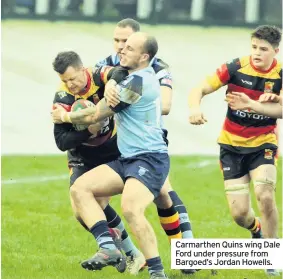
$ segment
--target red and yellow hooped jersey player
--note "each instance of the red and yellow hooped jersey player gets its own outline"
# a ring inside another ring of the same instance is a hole
[[[106,67],[108,66],[94,69],[90,68],[85,69],[86,74],[87,78],[87,84],[83,92],[75,95],[69,90],[64,82],[62,82],[55,96],[54,102],[61,105],[68,111],[70,111],[72,105],[75,101],[79,99],[83,99],[88,100],[96,104],[103,98],[104,90],[104,85],[107,81],[107,76],[112,67]],[[107,140],[112,137],[116,134],[116,130],[114,121],[113,117],[108,117],[103,121],[103,125],[100,131],[97,136],[90,136],[86,142],[81,144],[88,146],[98,146],[102,144]]]
[[[232,110],[229,106],[221,133],[218,139],[218,143],[225,149],[242,154],[248,154],[259,150],[271,148],[277,148],[277,139],[275,134],[276,120],[272,118],[255,113],[251,111]],[[252,100],[258,100],[261,94],[266,93],[273,93],[279,95],[282,88],[282,66],[275,58],[270,68],[266,71],[261,71],[255,67],[252,63],[250,56],[240,58],[236,58],[232,62],[223,64],[212,77],[208,77],[207,81],[214,90],[216,90],[227,84],[227,92],[241,92],[247,94]]]
[[[71,123],[54,124],[54,136],[57,147],[62,151],[67,151],[68,155],[69,167],[78,166],[87,166],[89,169],[110,161],[117,159],[120,154],[117,145],[117,138],[115,125],[113,117],[109,117],[105,121],[99,135],[94,137],[88,130],[76,131]],[[54,97],[53,104],[59,104],[67,110],[70,110],[73,103],[80,98],[96,103],[104,97],[104,85],[107,80],[109,71],[114,67],[105,66],[98,68],[91,68],[85,69],[87,80],[87,84],[82,93],[75,95],[68,89],[64,82],[62,82]]]

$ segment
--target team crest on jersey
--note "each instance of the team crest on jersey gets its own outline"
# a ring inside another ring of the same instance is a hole
[[[58,95],[61,99],[65,97],[66,95],[67,97],[67,93],[64,91],[60,91],[57,93]]]
[[[274,82],[268,81],[269,82],[265,82],[264,87],[264,93],[272,93],[273,91]]]
[[[147,169],[141,166],[139,166],[139,171],[138,172],[139,176],[143,176],[146,172],[147,171],[149,171]]]
[[[265,149],[264,158],[268,160],[271,160],[273,157],[273,151],[270,149]]]

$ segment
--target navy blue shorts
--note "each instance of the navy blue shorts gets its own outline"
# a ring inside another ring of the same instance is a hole
[[[139,155],[128,158],[123,158],[121,157],[114,161],[107,163],[108,166],[118,173],[124,182],[125,183],[127,179],[131,177],[135,178],[141,182],[151,191],[155,198],[159,195],[161,189],[168,175],[170,166],[170,161],[169,157],[167,153],[144,153]]]

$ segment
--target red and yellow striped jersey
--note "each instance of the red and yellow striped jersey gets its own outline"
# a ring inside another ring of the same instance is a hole
[[[53,103],[57,103],[64,107],[68,111],[70,111],[72,106],[75,101],[79,99],[83,99],[88,100],[95,104],[97,104],[104,96],[104,86],[108,79],[108,75],[113,67],[107,66],[96,68],[90,68],[84,69],[87,77],[87,84],[82,93],[74,95],[67,87],[65,83],[61,82],[60,86],[57,91],[54,98]],[[91,146],[97,146],[102,144],[112,137],[116,135],[116,128],[113,116],[107,118],[103,121],[103,125],[100,131],[97,136],[90,136],[89,140],[82,145]]]
[[[221,133],[218,139],[218,143],[224,148],[244,154],[255,152],[262,149],[268,148],[277,147],[277,139],[274,131],[276,127],[276,120],[252,111],[232,110],[229,106]],[[282,88],[282,68],[281,64],[274,60],[270,68],[266,71],[260,71],[253,65],[250,56],[240,58],[236,58],[232,62],[223,64],[216,72],[213,76],[207,78],[208,83],[216,90],[227,84],[227,89],[226,93],[234,91],[244,93],[254,100],[258,100],[261,94],[266,93],[273,93],[279,95]]]

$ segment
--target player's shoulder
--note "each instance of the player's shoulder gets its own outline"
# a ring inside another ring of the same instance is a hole
[[[149,66],[134,73],[128,76],[134,76],[135,79],[141,81],[145,83],[145,82],[149,82],[153,80],[156,80],[157,82],[156,74],[154,70],[151,66]]]
[[[155,73],[159,73],[157,72],[164,70],[169,70],[169,65],[161,59],[159,58],[153,58],[153,60],[151,64],[152,68],[154,69]]]
[[[250,56],[244,56],[239,58],[238,57],[240,64],[241,68],[243,68],[247,66],[251,65],[251,61]]]
[[[282,63],[280,61],[276,60],[277,62],[277,63],[274,69],[275,69],[276,73],[277,72],[280,76],[282,80]]]
[[[123,81],[118,84],[123,88],[127,88],[133,91],[141,91],[143,83],[144,77],[145,76],[140,73],[136,73],[134,74],[128,75]]]
[[[224,68],[227,69],[228,69],[229,73],[231,74],[235,73],[241,69],[246,67],[246,66],[250,65],[250,61],[249,56],[242,56],[244,57],[239,57],[232,59],[224,64]]]
[[[167,80],[172,80],[172,76],[169,69],[169,65],[161,59],[159,58],[154,58],[151,65],[155,73],[158,80],[166,79]]]
[[[57,103],[72,104],[74,101],[74,95],[67,89],[66,85],[62,82],[58,88],[57,89],[54,97],[54,101],[52,102]]]

